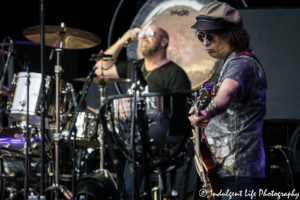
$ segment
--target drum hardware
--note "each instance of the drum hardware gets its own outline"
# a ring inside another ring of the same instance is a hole
[[[11,96],[13,94],[14,90],[7,87],[3,85],[1,90],[0,91],[0,95],[5,96]]]
[[[111,79],[104,76],[100,77],[102,76],[95,76],[97,77],[93,77],[92,81],[97,84],[99,85],[103,85],[104,86],[108,84],[108,83],[121,82],[130,82],[130,79],[125,79],[121,78],[117,79]],[[74,80],[75,81],[80,82],[84,82],[88,79],[86,78],[77,78],[72,80]]]
[[[86,200],[87,199],[92,200],[98,200],[100,196],[102,200],[115,200],[119,199],[117,190],[111,179],[108,178],[100,173],[92,173],[79,180],[78,181],[76,185],[76,195],[73,195],[78,198],[82,195],[84,195]]]
[[[10,91],[5,90],[9,88],[7,88],[2,84],[4,84],[5,76],[6,78],[7,68],[11,57],[11,53],[9,51],[7,58],[7,59],[4,66],[3,73],[0,83],[0,96],[8,96],[12,93],[9,93],[12,91]]]

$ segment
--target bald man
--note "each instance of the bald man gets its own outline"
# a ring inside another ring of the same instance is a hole
[[[103,70],[103,74],[109,78],[128,78],[134,81],[134,66],[129,62],[116,63],[119,54],[124,46],[129,42],[130,43],[138,40],[138,48],[140,52],[145,58],[137,61],[137,63],[141,69],[148,84],[148,92],[164,92],[171,93],[181,89],[187,90],[191,89],[191,84],[186,74],[183,69],[173,62],[166,58],[168,44],[169,42],[169,37],[167,32],[161,28],[155,25],[151,25],[144,29],[136,28],[128,31],[113,45],[105,51],[105,54],[113,55],[112,60],[103,62],[102,59],[95,64],[99,67],[98,68],[95,73],[100,76],[102,67],[107,70]]]

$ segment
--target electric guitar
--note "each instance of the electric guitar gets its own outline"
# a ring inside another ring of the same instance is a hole
[[[195,127],[193,131],[193,138],[195,151],[195,155],[194,157],[196,169],[201,181],[203,184],[202,188],[206,190],[206,196],[208,200],[214,200],[221,199],[221,197],[215,196],[214,197],[213,193],[219,193],[220,189],[220,185],[216,175],[217,168],[213,160],[209,147],[205,134],[199,127]],[[212,95],[211,94],[211,89],[206,81],[200,88],[198,97],[196,102],[194,106],[195,110],[195,114],[199,114],[201,110],[204,110],[208,105],[211,100]]]

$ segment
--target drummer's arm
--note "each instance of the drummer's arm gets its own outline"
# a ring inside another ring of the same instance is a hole
[[[107,61],[99,60],[96,64],[97,67],[98,65],[98,69],[95,72],[96,75],[101,75],[101,68],[104,67],[103,74],[109,78],[119,78],[119,76],[116,69],[115,62],[116,62],[121,51],[126,44],[131,42],[136,41],[137,37],[137,33],[141,31],[142,30],[138,28],[134,28],[136,29],[129,30],[116,42],[109,48],[103,53],[105,54],[112,55],[112,59]]]

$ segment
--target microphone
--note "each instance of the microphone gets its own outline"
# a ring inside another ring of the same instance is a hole
[[[23,55],[16,49],[15,48],[14,52],[7,51],[0,49],[0,54],[2,54],[2,53],[6,55],[7,55],[11,54],[17,61],[19,65],[22,70],[25,70],[24,66],[25,60]]]
[[[91,77],[94,73],[97,68],[98,70],[98,66],[94,66],[91,71],[90,70],[89,77]]]
[[[8,37],[9,40],[12,46],[14,43],[11,37]]]
[[[136,60],[133,60],[134,65],[135,63],[135,68],[137,75],[137,84],[144,88],[147,84],[148,85],[146,80],[145,79],[141,70],[139,66],[137,65]]]

